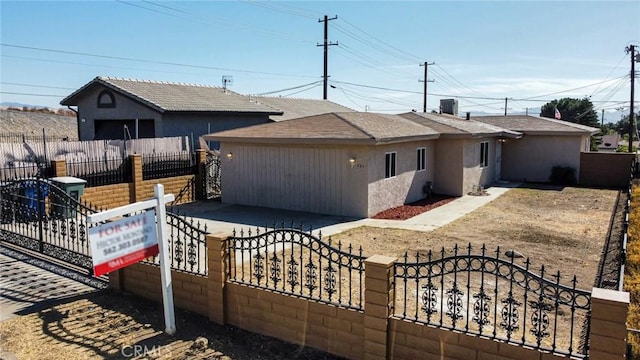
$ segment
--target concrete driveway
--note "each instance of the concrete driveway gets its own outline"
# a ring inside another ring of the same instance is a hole
[[[109,287],[107,282],[89,276],[78,271],[61,266],[53,262],[34,257],[20,251],[16,251],[7,246],[0,245],[0,322],[19,315],[31,313],[50,306],[64,299],[83,295]]]
[[[397,228],[421,231],[432,231],[457,219],[494,200],[512,188],[519,187],[519,183],[502,182],[486,189],[486,195],[466,195],[437,208],[406,220],[380,220],[367,218],[363,219],[325,215],[312,213],[267,208],[225,204],[218,201],[203,201],[175,206],[173,210],[193,219],[194,224],[200,224],[202,229],[206,224],[207,231],[211,233],[222,232],[230,233],[236,231],[260,228],[272,228],[274,224],[279,227],[284,222],[285,226],[289,226],[293,223],[297,227],[302,226],[305,230],[311,227],[314,231],[319,230],[327,236],[342,232],[355,227],[364,226],[391,228]]]

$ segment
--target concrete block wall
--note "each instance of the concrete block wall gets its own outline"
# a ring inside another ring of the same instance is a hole
[[[490,359],[503,360],[511,359],[516,360],[531,360],[564,359],[564,357],[502,342],[480,337],[442,329],[398,319],[391,319],[389,329],[389,359],[453,359],[486,360]]]
[[[107,209],[125,205],[132,203],[131,196],[132,186],[128,183],[124,183],[122,184],[116,184],[94,187],[85,188],[82,196],[81,197],[81,201],[91,204],[95,208]]]
[[[231,282],[227,277],[227,264],[229,253],[226,247],[227,234],[207,235],[207,276],[172,271],[174,295],[176,306],[207,316],[213,322],[230,325],[290,342],[314,348],[351,359],[393,359],[530,360],[547,360],[567,358],[546,352],[457,331],[451,331],[419,323],[394,318],[391,310],[394,298],[393,279],[393,258],[376,255],[365,260],[365,288],[364,311],[353,310],[255,287]],[[629,303],[629,293],[593,288],[592,297],[589,359],[594,360],[624,359],[626,347],[626,319]],[[139,263],[110,274],[110,286],[161,302],[160,272],[157,266]]]
[[[160,275],[160,267],[149,264],[138,263],[116,271],[119,283],[116,285],[111,279],[112,275],[110,273],[110,286],[114,288],[121,286],[117,289],[126,291],[151,300],[162,301],[162,291]],[[174,299],[175,306],[206,316],[208,315],[208,304],[207,277],[176,271],[171,271]]]
[[[230,283],[225,286],[226,323],[230,324],[247,330],[281,339],[293,343],[320,349],[346,358],[357,359],[362,357],[364,333],[364,314],[359,311],[346,309],[338,307],[237,284]]]
[[[135,202],[149,199],[154,196],[154,186],[159,183],[164,185],[165,194],[173,194],[177,197],[184,188],[195,178],[197,184],[202,182],[201,166],[198,166],[198,174],[173,177],[160,179],[146,180],[142,179],[142,155],[132,155],[132,166],[133,182],[85,188],[81,201],[88,203],[97,208],[104,209],[108,209],[129,204]],[[66,160],[53,160],[52,165],[54,171],[53,176],[66,176]],[[206,157],[206,153],[199,151],[197,159],[202,162]],[[182,203],[190,201],[190,197],[185,196],[176,203]],[[198,191],[201,187],[196,187],[194,190]]]

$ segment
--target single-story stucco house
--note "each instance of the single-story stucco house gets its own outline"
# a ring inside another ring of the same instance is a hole
[[[203,85],[105,77],[96,77],[61,101],[62,105],[77,106],[78,136],[80,140],[121,139],[125,136],[135,138],[186,136],[192,138],[197,145],[197,138],[204,134],[272,122],[277,120],[337,111],[353,111],[349,108],[324,100],[292,99],[284,99],[243,95],[221,87]],[[213,143],[211,147],[217,147],[218,143]]]
[[[579,172],[580,152],[589,150],[589,137],[597,129],[546,118],[509,116],[505,117],[460,118],[451,115],[413,112],[399,115],[348,112],[325,114],[209,134],[203,138],[221,142],[222,202],[357,217],[370,217],[385,209],[416,201],[425,197],[425,184],[430,183],[435,193],[459,196],[475,190],[479,186],[487,187],[499,180],[548,181],[551,169],[554,165],[571,166]]]
[[[472,117],[477,121],[518,132],[524,135],[521,139],[514,141],[506,140],[502,145],[502,166],[501,179],[511,181],[548,182],[551,170],[555,166],[562,166],[574,168],[576,172],[576,179],[580,179],[580,153],[590,151],[590,136],[598,133],[599,129],[564,121],[536,116],[518,115],[511,115],[507,116],[486,116]]]
[[[496,180],[496,162],[495,149],[503,138],[518,138],[520,134],[475,121],[459,119],[452,116],[412,113],[400,115],[349,112],[345,113],[332,113],[204,135],[205,140],[221,141],[223,202],[358,217],[368,217],[388,208],[419,200],[425,197],[424,188],[427,182],[432,183],[435,193],[460,195],[473,190],[479,185],[489,185]]]

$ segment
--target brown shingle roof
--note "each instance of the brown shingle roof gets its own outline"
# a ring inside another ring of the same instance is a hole
[[[467,120],[456,116],[444,114],[422,113],[411,112],[399,115],[401,116],[422,125],[432,128],[444,137],[457,136],[492,136],[521,137],[521,134],[504,128],[485,123],[472,120]]]
[[[231,130],[205,135],[204,139],[208,141],[236,141],[260,143],[347,143],[370,144],[406,141],[421,139],[434,139],[438,137],[438,133],[431,129],[420,125],[396,115],[353,112],[345,113],[330,113],[274,123],[265,124]]]
[[[253,101],[248,97],[223,88],[203,85],[140,80],[105,77],[97,77],[61,101],[61,105],[75,105],[86,90],[98,85],[102,85],[142,103],[161,112],[170,111],[218,112],[234,112],[280,114],[281,111],[260,103]]]
[[[507,116],[483,116],[473,117],[474,120],[515,131],[522,132],[526,134],[556,134],[560,135],[565,134],[592,134],[598,132],[599,129],[586,126],[565,121],[535,116],[525,115],[509,115]]]
[[[272,108],[282,111],[283,115],[273,115],[269,118],[274,121],[281,121],[333,112],[350,112],[354,110],[327,100],[306,99],[296,98],[274,97],[260,96],[254,97],[252,96],[251,98],[261,104],[264,104]]]

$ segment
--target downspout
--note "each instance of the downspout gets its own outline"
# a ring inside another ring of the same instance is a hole
[[[67,108],[72,111],[76,114],[77,131],[77,135],[79,141],[80,139],[80,123],[79,112],[75,110],[68,105]]]

